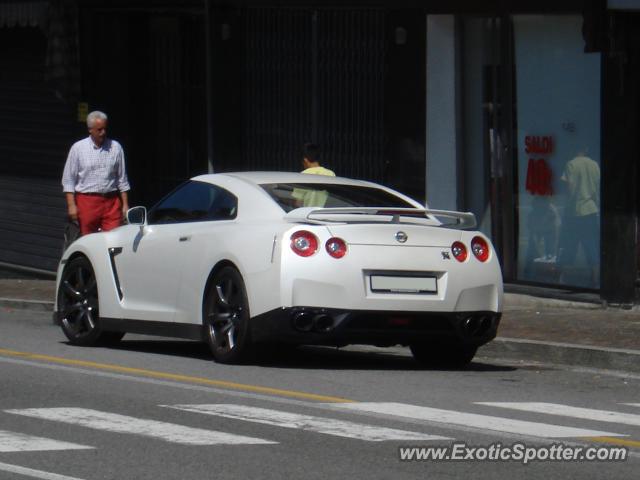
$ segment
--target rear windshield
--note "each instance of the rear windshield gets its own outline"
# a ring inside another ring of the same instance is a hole
[[[296,208],[307,207],[337,208],[342,207],[382,207],[405,208],[416,208],[412,204],[388,192],[377,188],[360,186],[313,183],[278,183],[274,184],[262,184],[261,186],[286,213]]]

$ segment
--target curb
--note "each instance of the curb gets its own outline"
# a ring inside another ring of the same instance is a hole
[[[54,301],[40,301],[34,300],[20,299],[6,298],[0,297],[0,307],[4,308],[13,309],[27,310],[32,311],[49,312],[53,312],[54,305]]]
[[[537,297],[525,294],[517,293],[510,293],[504,292],[504,311],[520,309],[568,308],[575,309],[602,310],[604,309],[601,303],[593,303],[541,297]]]
[[[627,371],[628,372],[640,373],[640,351],[606,347],[598,347],[555,342],[551,342],[499,337],[478,350],[478,356],[500,359],[536,361],[542,363],[552,363],[598,369]]]

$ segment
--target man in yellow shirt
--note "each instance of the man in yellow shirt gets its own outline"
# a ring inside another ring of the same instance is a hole
[[[310,174],[314,174],[330,176],[335,176],[335,173],[331,170],[321,166],[319,162],[319,148],[316,144],[310,143],[304,144],[302,164],[304,169],[301,173]]]
[[[333,171],[320,165],[319,160],[319,148],[316,144],[310,143],[304,144],[302,163],[304,170],[300,173],[330,176],[336,176]],[[303,189],[295,188],[292,195],[295,200],[296,205],[300,207],[324,207],[328,197],[328,193],[326,190],[308,189]]]

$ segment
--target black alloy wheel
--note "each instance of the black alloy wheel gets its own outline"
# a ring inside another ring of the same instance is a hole
[[[459,343],[416,343],[409,346],[415,360],[421,364],[429,367],[444,368],[464,368],[471,362],[475,355],[477,350],[477,346],[466,345]]]
[[[62,275],[57,296],[61,327],[71,344],[81,346],[89,346],[101,343],[110,343],[117,342],[124,336],[124,332],[103,332],[100,327],[98,292],[96,278],[92,267],[87,257],[75,257],[65,268]]]
[[[209,285],[203,312],[203,322],[205,333],[205,339],[211,350],[216,362],[233,364],[245,362],[251,358],[252,353],[249,323],[250,316],[246,291],[241,275],[234,267],[226,266],[215,273]]]

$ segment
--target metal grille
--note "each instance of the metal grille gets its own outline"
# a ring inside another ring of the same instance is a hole
[[[327,10],[249,9],[245,18],[245,39],[243,163],[245,168],[260,170],[300,170],[301,144],[311,141],[318,143],[323,151],[321,162],[341,175],[382,181],[384,158],[384,115],[385,15],[381,10]]]
[[[384,93],[384,15],[382,11],[359,10],[339,11],[321,11],[318,15],[318,64],[319,87],[317,96],[319,105],[319,126],[316,139],[327,154],[324,161],[343,176],[381,181],[384,168],[384,127],[383,123]]]
[[[84,126],[76,122],[73,108],[62,100],[45,80],[45,62],[46,40],[38,28],[0,28],[0,140],[0,263],[52,272],[56,269],[62,251],[63,233],[66,216],[66,207],[60,181],[64,164],[71,144],[87,132]]]
[[[260,170],[291,170],[299,166],[296,162],[301,144],[309,138],[311,127],[311,89],[309,84],[312,68],[310,52],[312,43],[311,18],[307,11],[260,9],[251,9],[246,16],[246,36],[243,157],[245,168]]]
[[[202,130],[206,118],[205,114],[204,69],[200,67],[203,40],[202,29],[198,17],[176,15],[171,17],[151,17],[149,25],[149,36],[150,40],[148,66],[147,101],[153,114],[149,121],[153,126],[157,139],[162,140],[153,144],[154,153],[150,158],[146,158],[146,172],[155,172],[152,177],[145,175],[147,182],[153,179],[154,185],[145,185],[145,197],[156,200],[187,178],[206,171],[205,156],[205,140]]]

